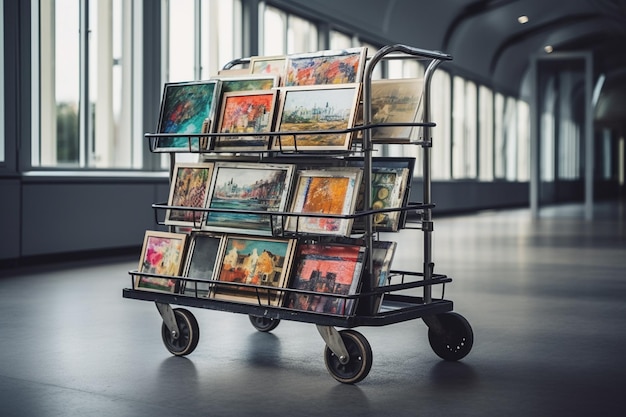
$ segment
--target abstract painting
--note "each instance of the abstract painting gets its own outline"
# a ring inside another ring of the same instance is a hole
[[[205,207],[206,200],[211,181],[213,167],[213,163],[208,162],[204,163],[189,163],[177,162],[173,170],[168,201],[168,206],[187,207],[202,209]],[[204,214],[202,211],[167,209],[165,217],[165,224],[170,225],[174,225],[195,227],[199,228]]]
[[[286,72],[284,86],[295,86],[329,84],[334,84],[357,83],[362,80],[367,48],[353,48],[344,50],[328,51],[289,55],[286,61]]]
[[[176,292],[178,288],[179,279],[176,278],[179,274],[183,259],[187,235],[175,233],[155,231],[146,231],[145,235],[138,270],[138,272],[150,274],[165,275],[170,276],[166,278],[142,276],[138,274],[135,279],[135,287],[148,290],[167,292]]]
[[[200,137],[194,137],[193,134],[201,134],[206,120],[213,122],[215,109],[220,87],[219,80],[208,80],[210,81],[192,82],[166,83],[164,88],[159,121],[156,133],[179,134],[188,134],[192,136],[157,137],[155,151],[159,152],[194,151],[200,150],[201,142]]]
[[[183,276],[190,279],[185,281],[183,293],[187,295],[200,296],[208,297],[211,284],[197,281],[208,281],[214,279],[214,272],[222,242],[222,236],[199,232],[191,234],[186,264],[184,269]]]

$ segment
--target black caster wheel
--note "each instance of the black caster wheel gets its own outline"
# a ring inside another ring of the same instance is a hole
[[[280,319],[273,319],[271,318],[254,316],[250,315],[249,319],[251,323],[255,329],[261,332],[269,332],[275,329],[280,323]]]
[[[324,355],[325,363],[327,369],[333,378],[342,383],[351,384],[357,383],[361,381],[367,376],[371,369],[373,356],[371,346],[365,337],[359,332],[352,330],[343,330],[339,332],[349,354],[349,359],[347,363],[341,363],[340,358],[332,352],[330,348],[326,346]]]
[[[468,321],[462,315],[452,312],[448,312],[435,316],[441,326],[429,327],[428,334],[429,343],[434,352],[441,358],[448,361],[456,361],[462,359],[471,351],[473,344],[473,331]]]
[[[199,339],[199,327],[196,319],[192,313],[185,309],[178,308],[173,310],[179,331],[178,335],[172,333],[163,322],[161,331],[163,343],[169,352],[177,356],[184,356],[193,352],[197,346]]]

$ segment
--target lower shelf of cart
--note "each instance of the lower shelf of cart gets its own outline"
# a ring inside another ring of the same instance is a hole
[[[205,298],[183,296],[179,294],[171,294],[125,288],[122,293],[124,298],[191,307],[243,314],[274,319],[295,321],[327,326],[350,328],[361,326],[382,326],[411,320],[452,311],[453,307],[452,301],[441,299],[436,299],[427,303],[420,297],[391,294],[385,294],[378,312],[374,314],[345,316],[297,310],[283,307],[241,303]]]

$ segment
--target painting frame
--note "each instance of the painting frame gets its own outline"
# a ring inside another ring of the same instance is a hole
[[[416,123],[421,122],[423,109],[422,103],[423,99],[423,88],[424,80],[420,78],[406,78],[402,79],[393,79],[371,80],[371,98],[372,124],[395,123]],[[376,143],[403,143],[412,141],[420,127],[416,126],[388,126],[371,128],[371,140]]]
[[[185,264],[183,270],[182,276],[191,280],[184,280],[180,292],[185,295],[192,295],[198,297],[209,297],[212,285],[210,281],[214,279],[216,265],[218,264],[223,242],[223,235],[199,231],[195,231],[190,234]],[[207,281],[206,283],[197,281]]]
[[[279,109],[276,116],[276,131],[289,132],[294,132],[294,135],[285,135],[275,136],[271,146],[272,150],[281,152],[300,151],[346,151],[351,148],[354,132],[344,132],[354,127],[356,113],[361,96],[361,83],[356,83],[337,85],[322,85],[291,87],[281,88],[281,93]],[[317,132],[306,134],[297,134],[298,131]],[[341,133],[331,133],[335,130]]]
[[[367,253],[366,246],[355,244],[327,243],[305,243],[298,246],[295,256],[295,263],[289,288],[297,291],[291,291],[285,302],[285,307],[296,310],[311,311],[327,314],[347,316],[354,314],[358,300],[354,298],[333,297],[333,294],[348,295],[356,295],[360,287]],[[319,292],[320,294],[300,293],[296,290]]]
[[[269,74],[278,76],[281,83],[285,73],[286,55],[274,55],[270,56],[254,56],[250,58],[249,69],[250,74],[260,74],[267,75]]]
[[[212,126],[220,93],[220,80],[212,79],[203,81],[169,82],[164,84],[156,135],[153,152],[197,152],[208,148],[207,138],[195,136],[207,132],[207,125]],[[189,134],[189,136],[159,137],[158,134]]]
[[[214,163],[210,162],[176,162],[172,171],[168,201],[168,206],[192,207],[200,209],[204,209],[211,182]],[[189,210],[180,210],[169,208],[166,210],[164,222],[167,225],[195,227],[200,228],[204,214],[202,210],[195,211]]]
[[[218,265],[215,270],[215,285],[212,290],[210,297],[217,300],[233,301],[251,304],[278,306],[282,304],[285,292],[280,290],[286,288],[291,272],[297,240],[290,238],[273,238],[236,234],[226,234],[221,249]],[[235,283],[240,282],[244,284],[275,287],[276,291],[269,289],[257,289],[250,287],[231,285],[220,285],[219,282]]]
[[[238,209],[255,211],[284,212],[288,205],[292,182],[295,176],[295,164],[270,163],[262,164],[250,162],[223,162],[215,163],[209,196],[205,207],[209,209],[202,225],[203,230],[232,233],[246,233],[254,235],[271,236],[282,232],[282,216],[275,216],[258,213],[237,213],[219,212],[218,209]],[[254,187],[255,191],[247,191]]]
[[[223,93],[220,106],[220,113],[215,129],[215,133],[255,133],[266,133],[266,135],[252,136],[216,136],[213,143],[213,151],[265,151],[269,149],[272,136],[271,134],[274,124],[274,117],[278,94],[277,90],[260,90],[238,91]]]
[[[367,47],[356,47],[346,49],[328,50],[308,53],[292,54],[286,57],[283,86],[287,87],[291,86],[318,85],[360,83],[363,79],[364,69],[366,61],[367,51]]]
[[[279,75],[269,74],[235,74],[226,76],[222,74],[219,74],[213,78],[220,80],[221,86],[221,94],[222,94],[240,91],[263,90],[268,90],[279,87],[280,79]]]
[[[153,277],[141,275],[135,275],[134,284],[135,289],[150,291],[172,293],[177,293],[180,285],[180,279],[179,275],[185,256],[188,235],[181,233],[177,233],[148,230],[145,233],[137,272],[141,273],[163,275],[167,275],[169,278]]]
[[[306,169],[298,172],[291,203],[290,212],[304,214],[317,213],[348,216],[354,214],[358,190],[362,181],[362,169],[355,167],[346,167],[344,168],[331,168],[322,170],[314,169]],[[350,217],[340,218],[332,218],[309,216],[288,216],[286,220],[285,231],[303,234],[346,236],[350,235],[354,218]]]

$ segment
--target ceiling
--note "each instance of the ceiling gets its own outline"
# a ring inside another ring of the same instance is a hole
[[[521,94],[533,58],[547,55],[544,49],[548,45],[552,47],[552,56],[568,52],[592,52],[594,65],[594,84],[601,75],[606,76],[605,89],[614,86],[620,90],[612,95],[626,98],[626,51],[626,0],[386,0],[291,0],[286,3],[327,15],[330,24],[342,21],[346,28],[369,32],[374,40],[383,39],[431,50],[440,50],[453,56],[452,66],[459,71],[493,87],[514,94]],[[518,23],[519,16],[527,16],[527,23]]]

